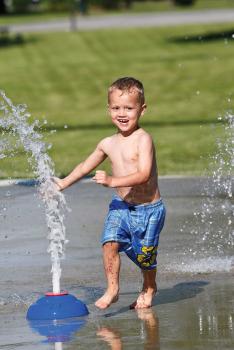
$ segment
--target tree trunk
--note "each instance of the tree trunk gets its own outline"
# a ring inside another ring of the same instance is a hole
[[[5,0],[0,0],[0,15],[5,14],[6,14],[7,10],[6,12],[7,8],[6,10]]]
[[[126,0],[124,1],[125,3],[125,7],[128,9],[130,9],[132,5],[133,0]]]

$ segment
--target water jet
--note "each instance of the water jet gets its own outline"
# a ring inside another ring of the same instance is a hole
[[[51,147],[42,141],[42,136],[38,131],[40,125],[38,120],[29,123],[30,116],[25,105],[20,105],[14,106],[10,99],[4,93],[0,91],[0,97],[4,100],[0,104],[0,110],[3,114],[0,119],[0,126],[4,132],[8,136],[1,140],[0,147],[0,159],[5,158],[9,152],[12,157],[15,151],[22,145],[28,157],[27,158],[31,166],[36,177],[36,182],[38,186],[38,191],[45,208],[46,219],[48,231],[49,246],[47,251],[50,253],[52,265],[52,278],[53,292],[46,294],[29,307],[27,314],[27,319],[32,320],[52,320],[83,316],[89,313],[85,304],[74,296],[60,290],[60,286],[61,268],[60,263],[64,256],[64,246],[68,241],[66,240],[64,220],[64,212],[67,208],[64,196],[57,188],[53,180],[54,174],[54,164],[46,151]],[[8,142],[9,135],[16,143]]]

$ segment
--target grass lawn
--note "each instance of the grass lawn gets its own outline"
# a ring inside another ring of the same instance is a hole
[[[143,1],[141,2],[135,1],[132,6],[129,10],[123,7],[117,11],[108,11],[94,6],[90,6],[89,15],[107,15],[129,13],[151,12],[168,11],[191,11],[196,10],[217,9],[234,8],[234,0],[197,0],[193,6],[176,6],[172,1],[168,0],[161,0],[157,1]],[[24,23],[33,22],[48,21],[65,18],[69,17],[69,13],[57,12],[34,12],[36,13],[20,14],[10,14],[6,16],[0,16],[0,25],[4,25],[16,23]]]
[[[115,79],[121,76],[132,75],[143,81],[145,86],[148,110],[142,120],[142,125],[152,134],[157,145],[160,174],[201,174],[208,162],[207,155],[215,151],[215,138],[222,135],[222,129],[216,125],[218,116],[233,108],[232,98],[234,94],[233,73],[234,40],[231,35],[234,31],[233,25],[217,25],[182,26],[180,27],[90,31],[85,32],[24,35],[22,44],[16,44],[13,39],[5,46],[0,46],[0,64],[1,88],[15,104],[26,103],[34,119],[47,120],[46,139],[53,144],[51,155],[55,162],[57,175],[65,174],[78,162],[85,158],[100,139],[114,132],[106,113],[106,91],[109,84]],[[21,153],[12,160],[1,160],[0,177],[25,177],[32,176],[25,163],[25,158]],[[56,129],[57,133],[50,133],[50,129]],[[104,168],[110,169],[107,163]]]
[[[215,149],[214,140],[217,138],[222,138],[224,134],[222,126],[218,125],[194,126],[186,126],[145,127],[152,135],[157,147],[157,152],[158,164],[160,175],[173,175],[177,174],[186,175],[205,175],[204,170],[209,168],[210,156]],[[55,133],[48,133],[44,135],[44,139],[53,146],[50,154],[56,166],[56,172],[58,176],[65,176],[78,162],[82,160],[93,150],[95,146],[103,137],[111,135],[115,130],[111,126],[103,129],[90,129],[85,132],[83,130],[71,131],[67,130]],[[25,178],[32,177],[31,170],[26,157],[23,151],[19,150],[18,154],[13,158],[1,160],[0,177]],[[99,168],[103,170],[110,171],[110,164],[106,160]]]

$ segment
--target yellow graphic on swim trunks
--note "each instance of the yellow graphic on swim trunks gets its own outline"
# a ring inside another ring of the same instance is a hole
[[[143,254],[138,254],[137,256],[137,260],[140,264],[140,265],[144,267],[148,267],[152,265],[155,262],[156,256],[157,247],[152,246],[148,247],[147,246],[143,246],[141,250]]]

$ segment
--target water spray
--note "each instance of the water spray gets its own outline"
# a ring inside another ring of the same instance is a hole
[[[233,142],[234,138],[234,117],[233,113],[227,113],[222,117],[218,118],[219,122],[218,126],[221,132],[220,137],[216,139],[216,150],[213,154],[209,156],[209,166],[206,170],[204,183],[201,183],[202,195],[202,200],[200,205],[194,212],[194,221],[192,229],[186,226],[188,222],[183,226],[192,236],[192,244],[185,248],[185,255],[191,255],[190,261],[183,262],[181,270],[185,272],[230,271],[234,265],[233,254],[234,242],[233,219],[234,208],[233,203],[233,176],[234,154]]]
[[[14,106],[10,99],[6,96],[4,92],[0,92],[0,95],[3,101],[0,105],[0,110],[2,114],[0,117],[0,127],[3,131],[2,139],[0,145],[0,159],[7,157],[8,152],[12,156],[19,147],[23,146],[38,183],[38,191],[44,204],[48,234],[49,246],[47,250],[51,257],[52,267],[52,280],[53,292],[47,293],[34,304],[30,306],[27,315],[27,319],[59,319],[87,315],[88,311],[86,305],[67,292],[61,292],[60,286],[61,270],[61,261],[64,257],[64,245],[68,242],[66,239],[66,231],[64,223],[64,214],[67,209],[66,202],[63,194],[58,190],[56,185],[53,180],[54,174],[54,165],[46,151],[51,147],[42,140],[42,135],[37,131],[40,127],[38,120],[28,123],[31,116],[27,111],[26,105],[18,105]],[[10,136],[14,139],[15,143],[9,142]]]

